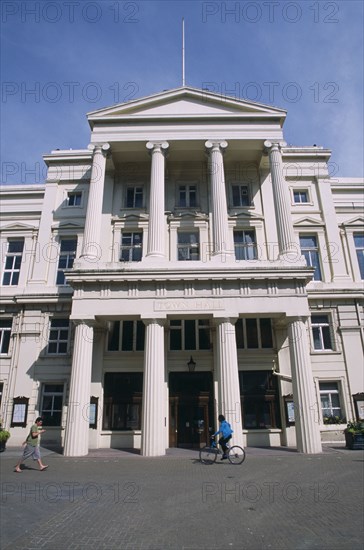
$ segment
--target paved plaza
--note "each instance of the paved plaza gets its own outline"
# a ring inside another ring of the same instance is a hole
[[[1,549],[81,549],[86,548],[109,549],[195,549],[290,550],[294,549],[341,550],[363,550],[363,489],[364,455],[362,451],[351,451],[338,447],[326,447],[321,455],[303,455],[291,450],[248,448],[246,461],[238,467],[222,461],[210,466],[200,464],[196,451],[170,449],[166,457],[146,458],[131,452],[109,449],[93,451],[85,458],[68,458],[43,448],[44,463],[49,464],[49,470],[38,472],[37,464],[28,460],[21,474],[14,473],[13,468],[21,451],[10,447],[1,456]]]

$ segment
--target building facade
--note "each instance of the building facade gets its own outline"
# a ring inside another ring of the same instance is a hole
[[[330,176],[330,151],[319,147],[294,147],[284,143],[283,129],[285,110],[184,87],[90,113],[91,145],[83,150],[57,150],[43,157],[48,168],[46,184],[1,187],[1,312],[0,319],[2,423],[12,431],[12,445],[23,442],[25,429],[40,414],[47,429],[44,442],[63,446],[65,456],[84,456],[90,448],[137,448],[146,456],[164,455],[167,447],[198,447],[204,444],[222,412],[233,426],[235,445],[294,446],[303,453],[321,453],[322,443],[341,437],[347,420],[364,417],[363,340],[364,219],[363,214],[363,180]]]

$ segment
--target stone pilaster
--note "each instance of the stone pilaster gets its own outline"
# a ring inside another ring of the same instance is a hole
[[[84,456],[88,454],[89,427],[89,408],[92,364],[93,340],[93,326],[84,322],[77,322],[75,330],[75,334],[72,365],[67,420],[65,437],[64,456]]]
[[[88,200],[86,217],[81,258],[90,262],[97,262],[101,257],[101,226],[102,208],[104,193],[104,187],[106,167],[106,160],[107,154],[110,149],[110,145],[106,143],[102,145],[95,145],[94,149]]]
[[[317,176],[317,190],[324,223],[326,228],[327,246],[327,259],[331,272],[331,281],[339,283],[348,284],[351,279],[348,274],[345,262],[341,237],[339,228],[337,223],[337,219],[329,177],[322,178]]]
[[[151,165],[150,193],[149,208],[149,218],[148,239],[147,252],[146,257],[165,259],[165,155],[169,145],[167,142],[149,142],[145,145],[150,152],[152,160]]]
[[[144,361],[143,400],[141,454],[145,456],[160,456],[165,455],[165,427],[166,421],[165,398],[165,373],[164,350],[164,321],[157,319],[152,319],[148,320],[144,320],[146,327]]]
[[[292,219],[290,211],[290,206],[289,191],[284,177],[281,151],[281,147],[286,145],[284,142],[280,143],[272,143],[269,141],[265,141],[264,145],[268,153],[271,173],[275,211],[276,215],[278,236],[279,254],[281,258],[288,254],[291,254],[296,257],[298,250],[295,238]]]
[[[218,381],[218,410],[219,414],[223,414],[227,420],[231,425],[234,432],[232,439],[232,444],[243,446],[243,431],[241,411],[240,391],[239,380],[236,339],[234,322],[228,318],[216,319],[216,338]]]
[[[209,168],[211,195],[212,227],[213,244],[211,253],[215,256],[222,256],[225,260],[228,253],[230,256],[232,253],[229,234],[227,205],[223,157],[223,152],[228,146],[227,141],[206,141],[205,146],[209,154]]]
[[[316,399],[310,358],[309,353],[309,343],[306,326],[302,318],[289,319],[288,332],[291,360],[293,392],[295,412],[295,423],[296,429],[297,451],[309,454],[321,453],[322,449],[319,425],[318,404]]]

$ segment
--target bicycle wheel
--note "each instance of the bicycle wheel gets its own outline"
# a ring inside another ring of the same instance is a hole
[[[204,464],[212,464],[216,461],[217,455],[217,450],[211,447],[207,446],[202,448],[201,447],[199,454],[200,461]]]
[[[228,455],[228,459],[231,464],[241,464],[244,462],[246,455],[244,449],[239,446],[234,446],[229,449]]]

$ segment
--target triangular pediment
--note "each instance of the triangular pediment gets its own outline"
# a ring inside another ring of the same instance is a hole
[[[344,227],[350,226],[354,226],[359,227],[364,225],[364,217],[360,217],[360,216],[348,220],[342,223],[341,225]]]
[[[219,94],[187,87],[166,91],[155,95],[91,112],[87,115],[90,121],[131,118],[135,119],[164,118],[203,118],[214,117],[221,118],[234,116],[241,117],[269,117],[284,119],[286,115],[285,110],[241,99],[234,98]]]
[[[53,230],[54,229],[56,228],[64,230],[70,230],[79,229],[84,226],[76,222],[71,222],[63,221],[65,222],[56,223],[52,225]]]
[[[27,224],[17,223],[11,223],[1,227],[1,231],[32,231],[37,228],[36,226],[32,226]]]
[[[249,211],[250,212],[237,212],[231,215],[230,216],[231,219],[238,220],[248,220],[252,219],[261,221],[264,220],[264,216],[257,214],[253,212]]]
[[[298,219],[294,224],[295,227],[310,226],[316,226],[314,227],[320,226],[324,226],[324,224],[322,220],[317,218],[309,217]]]

